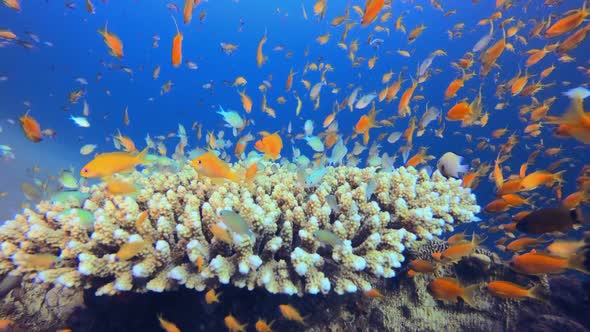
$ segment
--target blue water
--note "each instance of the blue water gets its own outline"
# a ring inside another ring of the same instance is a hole
[[[576,158],[569,169],[567,163],[559,169],[568,169],[563,190],[564,197],[575,190],[575,178],[583,165],[590,162],[589,149],[573,139],[557,139],[552,136],[553,125],[546,125],[541,136],[527,139],[521,134],[525,124],[518,117],[519,106],[531,104],[531,97],[505,97],[510,106],[498,112],[493,108],[499,101],[494,95],[497,83],[503,83],[515,76],[520,67],[524,70],[525,50],[540,48],[555,40],[532,38],[526,46],[511,38],[516,53],[505,51],[498,61],[499,66],[483,79],[477,75],[466,83],[455,98],[445,102],[443,95],[447,85],[460,74],[449,65],[463,56],[490,28],[475,24],[495,12],[492,2],[445,1],[445,10],[456,9],[457,14],[445,17],[423,0],[413,4],[394,1],[392,18],[384,24],[377,21],[364,29],[357,25],[349,32],[346,44],[357,38],[360,46],[356,57],[378,57],[375,67],[369,70],[365,61],[353,69],[345,51],[336,46],[345,25],[331,28],[329,21],[345,12],[346,2],[329,1],[326,19],[319,21],[312,14],[313,2],[303,1],[309,20],[303,19],[301,2],[280,3],[268,1],[246,2],[220,1],[204,2],[196,7],[190,25],[182,23],[182,3],[177,3],[181,12],[167,10],[165,1],[95,1],[96,14],[87,13],[81,0],[74,9],[67,9],[61,1],[24,1],[20,13],[0,5],[0,28],[9,28],[21,39],[32,43],[35,47],[30,50],[9,42],[1,50],[0,74],[9,78],[0,84],[1,126],[0,143],[12,146],[17,159],[1,162],[0,191],[7,191],[9,196],[0,200],[0,218],[6,219],[16,212],[23,198],[17,186],[29,177],[26,169],[39,164],[42,174],[56,174],[60,168],[79,167],[90,159],[77,151],[84,144],[99,144],[98,152],[114,151],[110,137],[119,129],[142,149],[147,133],[153,137],[176,131],[179,123],[189,129],[194,121],[203,124],[203,132],[226,130],[226,139],[232,136],[217,113],[218,105],[237,111],[256,122],[245,132],[280,131],[286,141],[282,156],[290,157],[293,145],[286,137],[286,127],[291,121],[294,134],[301,133],[305,119],[314,119],[317,134],[334,101],[341,102],[356,86],[362,86],[362,94],[382,90],[381,76],[390,70],[394,71],[392,83],[402,70],[405,81],[397,97],[410,85],[409,77],[414,76],[418,65],[434,50],[443,49],[449,55],[436,57],[432,67],[443,70],[419,86],[414,95],[424,95],[426,100],[410,102],[411,108],[418,104],[418,118],[425,111],[426,104],[447,110],[457,101],[465,97],[471,102],[482,85],[484,112],[490,112],[489,125],[463,128],[456,122],[447,122],[444,140],[433,136],[438,124],[433,122],[424,136],[415,138],[412,154],[421,146],[429,146],[429,154],[437,156],[451,150],[471,160],[479,158],[484,162],[492,162],[496,152],[475,150],[476,140],[469,144],[464,134],[490,138],[492,130],[505,127],[518,134],[520,140],[506,164],[513,172],[504,171],[505,177],[516,172],[541,140],[546,147],[563,146],[565,156]],[[569,54],[578,60],[572,63],[559,63],[554,52],[528,70],[538,76],[529,81],[536,81],[541,70],[555,63],[557,68],[544,82],[557,82],[535,96],[541,101],[553,96],[558,97],[548,114],[558,115],[565,111],[569,101],[561,92],[588,82],[588,78],[575,67],[585,64],[590,44],[586,41]],[[503,12],[503,18],[495,23],[495,40],[500,37],[499,21],[512,16],[524,22],[545,19],[550,13],[559,14],[581,6],[581,1],[569,1],[561,6],[548,8],[539,1],[531,1],[525,13],[522,2]],[[321,108],[315,110],[300,79],[304,78],[314,84],[320,80],[320,71],[303,73],[305,63],[330,63],[336,70],[325,75],[341,91],[333,95],[327,85],[321,93]],[[17,125],[8,124],[7,119],[15,120],[26,111],[25,100],[31,103],[30,115],[37,119],[43,128],[53,128],[58,137],[35,144],[26,140]],[[183,61],[195,61],[199,68],[192,71],[184,65],[174,69],[170,60],[172,39],[176,31],[171,15],[177,19],[183,37]],[[124,42],[124,57],[120,60],[110,55],[98,31],[108,20],[108,29]],[[245,90],[253,101],[253,113],[245,115],[236,88],[223,84],[224,80],[232,82],[239,75],[249,80]],[[355,123],[367,110],[343,111],[337,117],[341,135],[348,138]],[[407,37],[393,27],[395,20],[402,11],[408,11],[403,20],[408,32],[424,23],[428,29],[408,46]],[[274,86],[268,91],[268,105],[276,110],[277,118],[273,119],[260,111],[261,94],[256,87],[265,79]],[[482,206],[493,199],[493,184],[484,177],[475,192]],[[78,128],[68,117],[81,115],[84,98],[90,106],[90,128]],[[260,69],[255,65],[256,46],[266,31],[268,38],[263,50],[269,59]],[[409,117],[396,120],[394,127],[371,130],[372,142],[380,133],[405,130]],[[397,99],[390,104],[378,103],[380,120],[397,113]],[[462,37],[449,41],[446,32],[459,22],[465,23]],[[395,154],[405,141],[390,144],[383,140],[381,153]],[[558,158],[541,156],[529,170],[542,169]],[[284,92],[285,81],[291,67],[296,72],[292,92]],[[86,94],[75,104],[68,104],[68,93],[82,88]],[[231,56],[220,50],[220,42],[239,44],[238,50]],[[189,148],[205,147],[205,134],[199,142],[192,130],[189,135]],[[295,92],[305,101],[300,117],[295,117]],[[370,34],[385,41],[379,49],[371,48],[367,43]],[[309,157],[314,153],[302,139],[293,142]],[[332,34],[327,45],[319,45],[314,38],[327,32]],[[160,88],[169,79],[174,85],[168,94],[160,96]],[[390,34],[372,32],[375,25],[389,26]],[[129,109],[131,123],[126,127],[122,121],[125,107]],[[534,24],[529,22],[520,32],[526,39]],[[413,55],[406,59],[395,52],[399,49],[409,50]],[[152,35],[160,35],[159,48],[152,48]],[[152,69],[161,65],[160,78],[152,79]],[[118,69],[111,69],[112,65],[130,67],[132,75]],[[210,81],[214,82],[213,93],[201,87]],[[42,42],[33,42],[26,32],[37,34]],[[173,151],[177,139],[168,139],[168,150]],[[489,142],[496,146],[506,141],[506,136]],[[280,106],[275,99],[283,95],[288,102]],[[554,197],[550,190],[539,190],[542,196]],[[88,81],[87,87],[75,81],[80,76]],[[285,45],[285,51],[272,51],[277,45]],[[205,21],[199,22],[200,11],[206,11]],[[357,21],[358,15],[351,9],[350,18]],[[465,148],[475,149],[474,154],[465,154]],[[293,55],[290,59],[284,56],[289,50]],[[475,71],[480,71],[476,55]],[[240,33],[240,19],[245,22]],[[352,5],[364,6],[359,0]],[[395,166],[402,165],[400,157]],[[563,87],[563,81],[572,83]]]

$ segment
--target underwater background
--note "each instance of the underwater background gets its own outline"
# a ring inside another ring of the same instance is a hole
[[[239,138],[249,132],[256,138],[246,146],[245,154],[253,151],[260,132],[279,133],[283,143],[279,162],[294,161],[300,153],[323,167],[331,153],[328,148],[318,157],[304,139],[304,122],[312,120],[314,137],[325,131],[321,122],[358,87],[362,87],[357,97],[379,92],[402,76],[403,83],[395,101],[376,101],[377,120],[391,119],[393,124],[371,128],[368,148],[377,142],[382,146],[378,154],[398,155],[393,167],[404,166],[403,150],[408,147],[411,158],[424,146],[433,158],[415,168],[437,170],[437,160],[448,151],[462,156],[473,172],[484,164],[491,165],[472,189],[481,208],[498,198],[492,171],[502,146],[513,133],[519,139],[501,165],[505,177],[517,173],[533,152],[540,151],[527,171],[544,170],[561,158],[566,158],[554,172],[565,170],[562,183],[523,193],[532,204],[506,209],[507,214],[478,212],[479,221],[456,227],[456,231],[488,237],[482,245],[507,262],[513,255],[493,245],[506,234],[489,230],[521,211],[559,206],[556,188],[566,195],[587,190],[578,178],[590,162],[589,143],[573,138],[555,137],[556,124],[547,120],[531,121],[519,112],[524,107],[541,104],[555,96],[547,115],[560,118],[573,102],[564,92],[588,85],[590,74],[590,43],[585,39],[566,55],[550,52],[534,65],[526,67],[527,51],[564,41],[572,32],[553,39],[530,34],[539,23],[547,22],[545,28],[576,10],[586,11],[584,1],[487,0],[473,1],[393,1],[386,3],[374,22],[361,28],[363,10],[374,1],[327,1],[324,18],[312,11],[322,1],[202,1],[195,6],[191,23],[183,23],[183,1],[93,1],[94,12],[90,13],[86,1],[23,0],[19,10],[0,5],[0,28],[12,31],[17,38],[0,38],[0,145],[8,146],[13,154],[0,154],[0,220],[10,220],[26,206],[32,206],[62,190],[58,176],[62,170],[70,170],[78,180],[80,170],[98,153],[117,151],[112,140],[118,132],[133,140],[139,151],[146,147],[145,135],[166,137],[162,141],[170,157],[181,140],[179,124],[186,128],[186,155],[174,161],[181,165],[191,162],[191,150],[211,148],[209,131],[226,146],[218,149],[230,164],[240,161],[232,152]],[[298,330],[312,327],[281,321],[277,305],[297,302],[300,313],[310,315],[314,330],[328,330],[320,313],[348,306],[353,315],[364,316],[357,307],[369,308],[368,300],[345,295],[340,298],[318,296],[306,299],[224,286],[220,304],[213,308],[202,302],[202,292],[183,290],[166,294],[125,294],[110,298],[85,294],[86,310],[68,323],[71,330],[161,331],[156,315],[160,313],[186,331],[226,329],[222,318],[231,313],[248,323],[251,331],[258,316],[277,321],[272,330]],[[481,52],[473,52],[473,65],[461,71],[450,64],[462,58],[490,31],[489,19],[495,27],[489,46],[502,39],[506,30],[522,21],[522,27],[507,41],[514,50],[505,50],[487,75],[481,75]],[[351,154],[355,142],[362,143],[362,134],[354,136],[354,129],[362,115],[368,114],[371,105],[351,112],[346,106],[335,114],[339,132]],[[470,104],[480,92],[486,121],[464,125],[444,118],[450,108],[464,99]],[[411,145],[403,138],[391,144],[385,139],[393,132],[404,132],[413,120],[418,121],[429,106],[439,108],[441,113]],[[588,308],[587,274],[571,271],[560,277],[579,284],[583,298],[571,307],[553,301],[557,317],[573,307]],[[51,132],[36,144],[24,135],[19,120],[26,113]],[[540,83],[548,85],[530,97],[509,93],[513,78],[529,74],[528,84]],[[220,106],[251,120],[236,138],[218,111]],[[123,41],[123,58],[112,56],[99,31],[105,27]],[[398,100],[419,76],[423,76],[410,101],[411,116],[398,116]],[[171,48],[177,31],[182,34],[182,64],[176,68],[171,62]],[[356,22],[342,43],[348,46],[357,39],[359,47],[352,62],[348,51],[337,45],[348,22]],[[445,100],[447,85],[469,72],[474,74],[453,97]],[[325,77],[317,110],[302,79],[316,85]],[[568,239],[581,240],[588,226],[543,240]],[[438,49],[446,54],[435,56],[426,76],[416,73],[420,64]],[[83,116],[84,103],[88,105],[90,127],[79,127],[70,117]],[[384,289],[400,289],[407,283],[401,273],[384,285]],[[268,37],[262,51],[268,60],[258,67],[256,54],[262,36]],[[246,92],[253,102],[252,112],[245,112],[239,92]],[[589,320],[570,311],[581,331],[590,328]],[[277,116],[271,117],[260,108],[264,95]],[[367,166],[369,148],[359,155],[358,168]],[[81,155],[79,149],[86,144],[98,145],[90,155]],[[408,34],[422,24],[426,29],[409,43]],[[345,23],[334,27],[329,22],[349,11]],[[360,329],[389,329],[366,320]],[[524,133],[527,125],[543,123],[537,133]],[[285,92],[285,82],[291,71],[295,72],[291,90]],[[330,65],[334,70],[312,70],[309,64]],[[589,201],[586,196],[577,206],[583,216]],[[541,71],[554,65],[554,71],[539,82]],[[241,75],[248,81],[243,87],[234,86],[234,80]],[[32,184],[35,195],[23,193],[23,183]],[[80,184],[100,184],[100,179],[80,179]],[[394,26],[400,16],[407,32],[400,31]],[[69,102],[71,92],[83,92],[77,101]],[[383,74],[393,71],[390,83],[382,83]],[[315,39],[329,33],[329,39],[323,46]],[[225,52],[222,43],[236,45],[235,51]],[[507,128],[505,135],[494,137],[495,130]],[[301,114],[296,114],[297,98],[302,100]],[[161,93],[165,83],[171,82],[170,91]],[[545,153],[550,148],[561,148],[557,154]],[[506,85],[508,91],[498,93],[498,86]],[[434,132],[446,126],[441,138]],[[136,312],[122,312],[131,304]],[[589,26],[586,20],[573,31]],[[384,21],[381,16],[390,12],[392,16]],[[398,50],[408,50],[409,56],[401,55]],[[369,69],[368,60],[374,58],[374,66]],[[155,67],[159,67],[159,76],[154,78]],[[353,329],[355,323],[341,325]]]

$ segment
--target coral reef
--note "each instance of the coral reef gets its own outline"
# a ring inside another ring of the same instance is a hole
[[[53,286],[45,284],[40,284],[25,280],[16,284],[0,301],[0,316],[12,319],[15,323],[10,331],[53,331],[63,327],[72,315],[85,308],[84,302],[83,289],[70,288],[60,285]]]
[[[273,295],[262,289],[251,291],[230,286],[219,289],[223,293],[220,303],[206,304],[203,293],[184,289],[163,293],[152,292],[141,294],[132,292],[112,297],[94,296],[95,288],[85,291],[85,306],[79,310],[71,310],[80,305],[82,290],[66,288],[58,285],[53,288],[27,281],[17,284],[0,303],[0,314],[15,320],[14,331],[48,331],[66,327],[76,331],[110,331],[115,330],[160,331],[157,315],[168,317],[183,331],[212,330],[224,330],[224,317],[230,312],[250,327],[259,316],[273,322],[273,331],[439,331],[441,325],[452,331],[551,331],[561,328],[573,331],[587,331],[590,323],[587,313],[590,307],[588,296],[588,283],[565,276],[547,277],[534,277],[518,274],[506,267],[497,256],[484,248],[478,248],[478,252],[463,258],[456,264],[438,265],[434,274],[419,274],[411,278],[402,273],[398,278],[388,279],[373,277],[371,281],[384,296],[377,298],[358,293],[342,295],[292,297],[283,295]],[[456,277],[465,285],[478,285],[474,300],[475,308],[462,303],[447,303],[435,300],[427,291],[427,285],[432,279],[442,276]],[[549,295],[546,303],[531,299],[518,300],[495,297],[488,293],[485,286],[490,280],[509,280],[528,287],[540,283]],[[431,242],[419,241],[405,253],[408,258],[426,258],[444,246],[444,242],[435,240]],[[286,303],[293,305],[306,317],[305,326],[280,318],[277,306]],[[56,312],[56,302],[67,307]]]
[[[375,278],[391,278],[404,260],[403,251],[419,238],[429,240],[445,231],[452,231],[455,224],[473,221],[480,209],[469,189],[463,188],[458,180],[445,178],[437,172],[432,175],[409,168],[399,168],[391,172],[378,172],[376,168],[328,167],[317,186],[302,185],[299,173],[291,171],[295,165],[261,162],[265,167],[250,184],[216,181],[198,175],[188,164],[176,172],[160,172],[150,168],[134,172],[127,177],[142,189],[134,196],[112,196],[101,184],[80,188],[81,192],[89,195],[86,200],[59,202],[41,201],[34,210],[27,209],[0,227],[0,275],[15,270],[23,274],[24,280],[75,288],[97,288],[96,295],[111,295],[126,291],[142,292],[171,290],[183,285],[190,289],[202,290],[217,283],[246,287],[250,290],[260,286],[272,293],[311,294],[335,292],[341,294],[371,289]],[[223,222],[220,213],[226,210],[237,212],[248,226],[249,232],[240,232]],[[339,239],[337,245],[328,245],[313,235],[319,230],[328,231]],[[212,232],[212,227],[231,235],[224,242]],[[329,194],[336,198],[337,210],[326,201]],[[369,184],[374,179],[374,191]]]

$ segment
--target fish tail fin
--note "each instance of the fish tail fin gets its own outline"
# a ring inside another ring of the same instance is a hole
[[[528,291],[527,297],[537,300],[546,304],[548,304],[549,300],[544,289],[543,285],[540,283],[530,288]]]
[[[248,324],[246,322],[245,324],[239,325],[237,329],[237,331],[246,331],[246,328]]]
[[[312,314],[308,314],[308,315],[302,317],[301,321],[300,322],[303,326],[307,326],[307,323],[305,321],[312,316]]]
[[[476,308],[475,303],[473,299],[474,298],[474,294],[479,288],[480,287],[476,284],[468,287],[464,288],[463,293],[461,296],[462,300],[472,308]]]
[[[477,246],[482,243],[487,239],[487,236],[483,235],[484,236],[479,236],[474,232],[472,235],[472,244],[473,242],[474,246]]]
[[[586,274],[590,274],[590,263],[589,259],[590,257],[590,253],[586,252],[585,254],[578,252],[573,254],[568,258],[568,267]]]
[[[244,178],[244,177],[241,176],[241,174],[235,171],[231,171],[228,175],[227,179],[233,182],[238,183],[242,183]]]
[[[563,176],[566,171],[567,170],[563,170],[554,174],[554,180],[559,183],[563,183],[564,181]]]
[[[146,157],[147,157],[147,152],[148,154],[149,147],[146,146],[136,157],[136,158],[140,164],[144,164],[149,162]]]

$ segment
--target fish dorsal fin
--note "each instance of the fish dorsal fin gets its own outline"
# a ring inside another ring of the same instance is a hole
[[[460,283],[456,278],[448,277],[443,277],[439,278],[439,279],[454,283],[458,285],[460,285]]]

